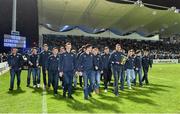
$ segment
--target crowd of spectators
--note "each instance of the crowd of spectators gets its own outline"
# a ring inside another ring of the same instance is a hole
[[[0,63],[7,61],[7,54],[5,53],[0,53]]]
[[[104,48],[102,47],[108,46],[113,51],[116,43],[120,43],[125,51],[128,52],[126,51],[130,49],[139,50],[149,50],[151,55],[155,59],[180,59],[180,43],[171,43],[163,41],[150,41],[138,40],[122,39],[104,38],[99,38],[101,37],[96,38],[92,37],[76,36],[71,36],[53,35],[44,35],[43,38],[43,43],[47,43],[50,47],[55,47],[53,46],[59,47],[63,46],[65,43],[65,42],[69,41],[73,43],[74,49],[78,50],[79,48],[87,43],[89,43],[97,47],[101,50]]]

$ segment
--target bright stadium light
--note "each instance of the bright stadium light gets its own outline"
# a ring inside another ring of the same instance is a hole
[[[50,28],[52,28],[52,25],[47,23],[46,26]]]
[[[59,31],[62,32],[70,27],[69,25],[66,25]]]
[[[179,22],[174,22],[174,25],[177,25],[178,23]]]
[[[155,15],[158,13],[155,11],[153,11],[152,14]]]
[[[167,10],[172,11],[175,13],[179,13],[180,11],[180,9],[177,9],[177,8],[173,6],[174,7],[172,7]]]
[[[175,9],[174,13],[175,11],[175,13],[179,13],[179,9]]]
[[[137,1],[133,4],[135,4],[139,6],[139,7],[143,7],[144,5],[142,1],[140,0]]]
[[[164,32],[166,30],[163,28],[162,27],[161,32]]]

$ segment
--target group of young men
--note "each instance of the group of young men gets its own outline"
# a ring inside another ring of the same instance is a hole
[[[61,47],[59,52],[58,48],[54,47],[52,50],[52,52],[48,50],[48,45],[46,44],[43,45],[43,50],[39,55],[37,52],[37,48],[33,47],[31,50],[31,55],[30,53],[26,59],[21,54],[17,53],[17,48],[12,48],[12,52],[8,57],[8,62],[10,69],[10,75],[11,77],[10,82],[10,86],[9,90],[12,91],[14,87],[14,82],[15,74],[17,77],[17,87],[20,88],[20,78],[21,70],[23,63],[22,61],[26,60],[28,64],[27,87],[29,87],[30,85],[31,72],[33,77],[33,88],[40,88],[40,80],[41,72],[42,70],[43,82],[43,87],[48,89],[52,85],[54,92],[55,97],[58,93],[58,86],[59,78],[61,79],[63,88],[63,97],[73,98],[72,95],[72,84],[77,82],[76,76],[79,76],[80,86],[82,86],[82,81],[84,85],[84,92],[84,99],[88,100],[87,99],[92,96],[91,93],[94,92],[98,94],[100,93],[100,86],[101,76],[103,77],[104,87],[104,92],[108,92],[108,86],[111,81],[111,77],[113,76],[114,84],[113,83],[114,89],[114,94],[119,97],[119,79],[120,81],[120,89],[124,91],[124,82],[127,81],[128,88],[131,89],[132,84],[136,86],[136,80],[138,75],[139,81],[139,86],[143,86],[144,80],[147,85],[148,83],[148,74],[149,66],[152,67],[152,61],[149,57],[148,51],[144,51],[142,57],[142,51],[138,50],[134,51],[135,50],[129,50],[127,54],[124,53],[126,52],[122,49],[120,44],[116,44],[115,49],[111,54],[108,47],[104,47],[104,52],[100,53],[99,49],[89,44],[84,45],[81,49],[80,48],[76,54],[76,50],[72,50],[72,46],[70,42],[67,42],[64,47]],[[142,71],[144,72],[144,76],[142,76]]]

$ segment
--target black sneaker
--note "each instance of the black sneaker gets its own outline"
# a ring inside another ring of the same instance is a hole
[[[17,90],[21,90],[21,87],[19,86],[18,85]]]
[[[80,85],[81,88],[84,86]]]
[[[30,85],[29,84],[25,87],[29,87]]]
[[[66,93],[63,93],[63,97],[66,98]]]
[[[122,91],[124,91],[124,87],[120,87],[118,88]]]
[[[68,96],[68,98],[73,99],[75,99],[71,96],[72,95]]]
[[[88,97],[85,97],[84,100],[88,100]]]
[[[14,89],[10,88],[9,87],[9,91],[12,91]]]
[[[116,97],[120,96],[119,95],[119,93],[115,94]]]
[[[91,93],[89,93],[89,97],[92,97]]]

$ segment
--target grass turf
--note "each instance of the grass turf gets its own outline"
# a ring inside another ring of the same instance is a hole
[[[101,94],[97,95],[93,95],[88,102],[83,99],[83,91],[79,86],[73,95],[74,99],[75,100],[65,99],[62,96],[62,89],[59,89],[59,96],[55,97],[52,90],[49,92],[43,92],[42,88],[40,89],[33,89],[32,87],[28,88],[26,86],[26,80],[27,72],[22,72],[21,81],[21,86],[22,90],[16,90],[16,86],[13,92],[8,92],[9,84],[9,73],[0,76],[0,112],[3,113],[11,112],[18,113],[22,113],[26,112],[31,113],[36,113],[49,112],[49,113],[53,112],[55,113],[60,112],[68,113],[66,112],[81,113],[114,113],[127,112],[131,113],[132,112],[141,113],[152,112],[156,113],[167,112],[171,113],[174,112],[180,112],[180,64],[161,64],[157,65],[153,65],[153,69],[151,69],[149,73],[150,86],[143,86],[143,88],[138,87],[138,85],[131,90],[127,90],[127,86],[124,91],[120,91],[120,96],[116,98],[112,92],[113,88],[110,86],[108,93],[104,93],[102,84],[101,87]]]

